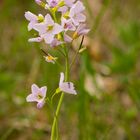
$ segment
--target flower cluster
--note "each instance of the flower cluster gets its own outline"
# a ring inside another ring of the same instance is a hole
[[[29,102],[37,102],[37,108],[40,108],[38,109],[42,108],[45,103],[47,88],[46,86],[40,88],[35,84],[34,83],[31,87],[31,89],[32,93],[27,96],[26,101]],[[72,82],[64,82],[64,73],[61,72],[60,75],[59,87],[56,91],[56,93],[61,92],[63,92],[76,95],[77,93],[75,90],[74,86]]]
[[[34,38],[29,39],[29,42],[38,42],[45,41],[45,43],[50,45],[51,47],[55,47],[63,43],[69,42],[69,43],[73,41],[76,38],[82,35],[88,34],[89,30],[88,28],[87,30],[84,22],[86,21],[86,17],[83,13],[85,9],[85,8],[82,2],[81,1],[71,0],[46,0],[46,2],[44,2],[40,0],[36,0],[36,3],[46,9],[46,10],[50,12],[44,16],[41,14],[36,15],[30,12],[31,11],[25,12],[25,17],[29,22],[28,29],[29,31],[33,29],[38,32],[38,36]]]
[[[69,59],[68,52],[67,44],[72,44],[72,42],[76,39],[81,36],[83,36],[89,32],[89,29],[87,29],[85,24],[86,20],[86,15],[85,17],[84,12],[85,8],[83,4],[80,0],[49,0],[43,1],[39,0],[35,0],[35,2],[46,10],[46,15],[39,14],[37,15],[34,14],[29,11],[25,12],[25,17],[29,22],[28,27],[28,31],[35,30],[37,34],[38,35],[34,37],[29,39],[29,42],[43,42],[52,48],[56,47],[54,48],[60,47],[61,49],[61,53],[65,56],[65,60]],[[37,102],[37,108],[42,108],[45,103],[46,99],[47,86],[46,88],[46,86],[39,88],[36,84],[32,84],[31,89],[32,93],[26,97],[27,102]],[[58,94],[56,93],[62,92],[76,95],[78,93],[75,91],[74,84],[71,82],[67,82],[67,77],[65,80],[64,75],[62,71],[60,74],[60,79],[59,86],[56,91],[53,95]],[[45,58],[46,62],[49,62],[55,64],[58,58],[51,55],[43,50],[42,50],[45,54],[44,58]],[[67,65],[66,71],[68,69],[69,69]],[[81,48],[81,44],[80,47],[78,48]]]

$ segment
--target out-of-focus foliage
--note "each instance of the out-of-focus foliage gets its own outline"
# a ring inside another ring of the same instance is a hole
[[[75,80],[77,85],[78,96],[65,95],[65,97],[61,112],[60,121],[59,119],[61,139],[66,140],[140,140],[140,56],[140,21],[139,17],[140,9],[140,0],[116,0],[107,0],[103,1],[99,0],[83,0],[87,8],[87,14],[89,27],[92,29],[88,37],[85,38],[84,45],[87,46],[87,51],[82,53],[71,72],[71,80]],[[24,17],[24,12],[28,9],[36,14],[40,9],[34,2],[34,0],[29,1],[27,0],[1,0],[0,3],[0,59],[0,101],[1,105],[0,110],[0,139],[3,140],[44,140],[49,139],[50,133],[50,129],[52,122],[52,114],[50,106],[48,105],[41,110],[37,110],[35,104],[27,104],[25,100],[30,91],[30,85],[35,82],[41,86],[45,84],[48,86],[48,97],[52,93],[51,89],[55,86],[56,88],[59,77],[59,71],[55,65],[47,64],[43,59],[39,44],[33,43],[28,43],[28,39],[31,35],[27,30],[27,23]]]

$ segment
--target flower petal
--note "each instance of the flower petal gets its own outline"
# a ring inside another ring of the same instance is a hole
[[[44,23],[38,23],[40,24],[35,24],[33,28],[34,29],[39,32],[40,35],[44,34],[45,32],[46,34],[47,25]]]
[[[30,22],[28,25],[28,31],[32,30],[35,24],[35,22]]]
[[[35,84],[34,83],[31,87],[32,94],[36,94],[35,95],[39,93],[40,92],[40,88]]]
[[[63,85],[64,79],[64,73],[62,71],[60,74],[60,80],[59,85],[60,87],[62,83]]]
[[[56,23],[55,24],[53,29],[53,33],[54,35],[59,33],[63,31],[63,30],[62,26]]]
[[[47,87],[45,86],[40,88],[41,92],[41,94],[43,97],[44,99],[46,97]]]
[[[37,102],[37,97],[33,94],[31,94],[27,96],[26,99],[27,102]]]
[[[76,15],[75,19],[80,22],[85,22],[86,20],[86,16],[84,14],[80,13]]]
[[[29,11],[28,11],[26,12],[25,13],[25,18],[29,21],[37,21],[37,16]]]
[[[37,108],[40,109],[44,106],[45,102],[44,100],[41,101],[37,103]]]
[[[61,11],[63,15],[64,14],[68,11],[68,7],[66,6],[62,6],[64,7],[60,7],[58,10],[60,13]]]
[[[77,1],[73,6],[74,10],[75,8],[75,13],[80,13],[84,11],[85,9],[85,8],[82,2],[81,1]]]
[[[72,38],[66,34],[64,34],[64,41],[69,43],[72,42]]]
[[[37,37],[35,38],[31,38],[27,41],[30,42],[41,42],[43,39],[41,37]]]
[[[50,27],[50,25],[54,25],[54,22],[52,18],[48,13],[45,17],[45,23],[49,25]]]
[[[74,88],[74,86],[72,82],[64,82],[64,84],[63,82],[59,88],[62,89],[60,90],[67,93],[76,95],[77,93]]]
[[[42,36],[44,39],[46,44],[51,44],[52,40],[53,42],[54,36],[52,33],[45,33],[47,34],[43,34]]]

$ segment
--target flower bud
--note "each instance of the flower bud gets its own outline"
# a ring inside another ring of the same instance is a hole
[[[44,8],[46,7],[46,4],[40,0],[35,0],[36,3]]]
[[[35,2],[39,5],[43,2],[40,0],[35,0]]]

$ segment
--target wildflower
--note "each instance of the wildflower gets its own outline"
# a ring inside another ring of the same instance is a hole
[[[55,62],[57,58],[58,57],[54,57],[49,54],[46,56],[44,56],[44,57],[46,61],[47,62],[55,64]]]
[[[38,109],[42,108],[45,103],[45,99],[47,90],[47,87],[45,86],[40,88],[35,84],[34,83],[31,87],[31,89],[32,93],[27,96],[26,101],[29,102],[37,102],[37,108],[40,108]]]
[[[80,24],[78,23],[85,22],[86,18],[86,16],[81,12],[83,12],[85,8],[82,2],[78,1],[71,7],[70,11],[69,16],[75,25],[77,26]]]
[[[73,36],[73,40],[74,39],[80,36],[81,35],[86,35],[90,30],[86,28],[86,25],[84,24],[80,24],[75,32]]]
[[[47,44],[49,44],[54,40],[54,36],[57,34],[58,34],[63,31],[63,29],[59,24],[55,23],[54,22],[52,18],[48,13],[45,17],[45,19],[43,23],[37,24],[34,26],[34,29],[38,31],[40,36],[44,39]]]
[[[68,20],[63,17],[62,18],[61,20],[62,26],[66,32],[67,31],[70,30],[71,31],[75,31],[76,29],[76,28],[73,24],[71,19],[68,19]]]
[[[28,29],[29,31],[33,29],[34,25],[37,23],[43,22],[44,20],[44,19],[43,15],[40,14],[37,16],[29,11],[25,12],[25,18],[29,21],[31,22],[28,24]]]
[[[60,90],[67,93],[76,95],[77,93],[74,88],[74,86],[72,82],[64,82],[64,73],[60,73],[60,79],[59,86]]]

